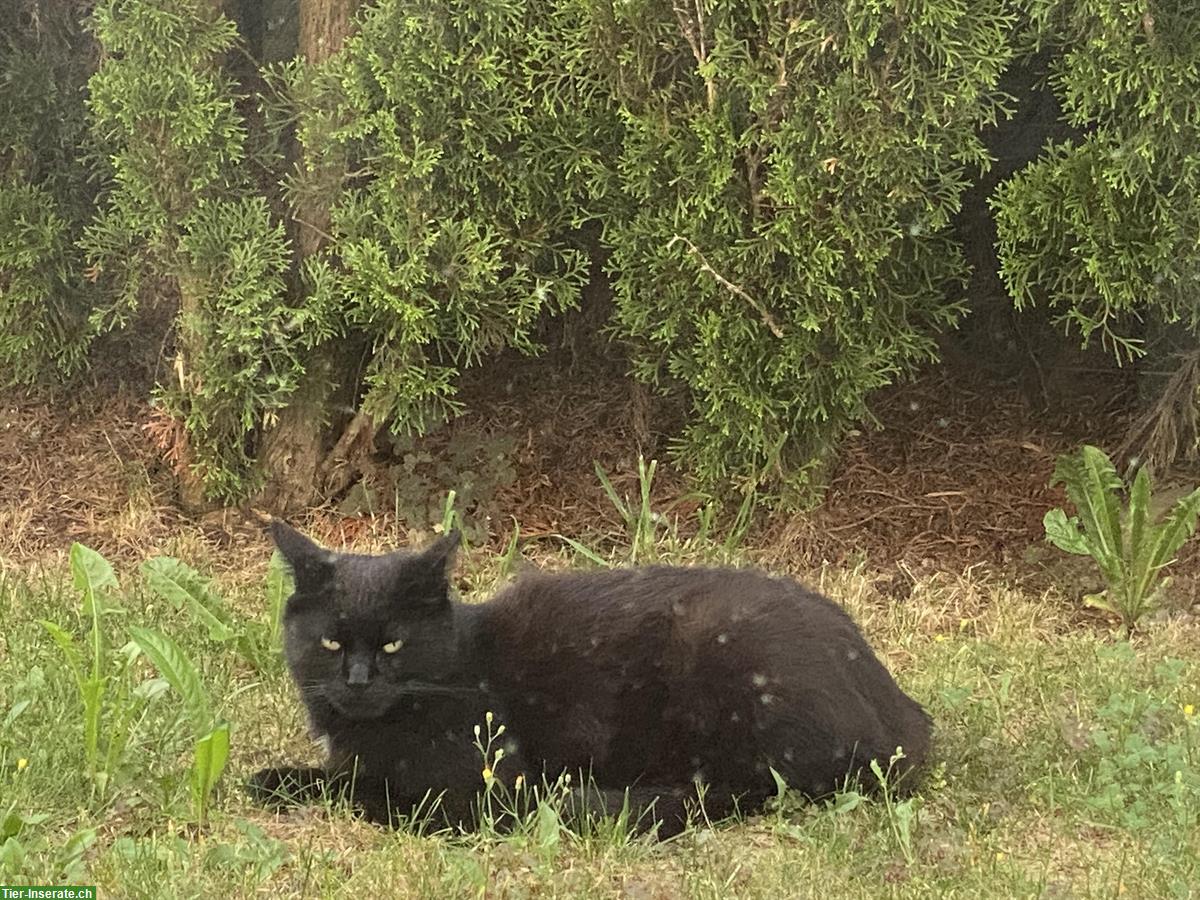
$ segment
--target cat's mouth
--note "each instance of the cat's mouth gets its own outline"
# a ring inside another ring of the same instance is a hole
[[[354,720],[367,720],[383,718],[405,702],[415,698],[452,697],[463,697],[477,694],[482,689],[477,686],[416,680],[389,684],[386,691],[372,690],[369,686],[366,690],[352,692],[342,689],[326,687],[321,691],[327,700],[339,714]]]
[[[390,710],[394,703],[382,702],[378,697],[350,694],[338,694],[328,698],[331,704],[338,713],[347,718],[355,720],[368,720],[381,718]]]

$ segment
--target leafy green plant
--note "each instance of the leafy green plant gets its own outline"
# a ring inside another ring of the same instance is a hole
[[[60,648],[73,675],[81,701],[85,768],[95,799],[103,801],[110,792],[114,776],[126,761],[128,750],[144,725],[148,703],[171,687],[179,693],[195,736],[195,757],[191,772],[193,809],[198,822],[206,819],[210,797],[229,756],[229,724],[214,720],[211,701],[195,665],[172,639],[145,627],[128,626],[131,641],[114,653],[109,647],[105,618],[121,610],[109,603],[120,587],[111,565],[98,552],[77,543],[71,547],[70,562],[74,586],[82,597],[82,611],[90,626],[84,646],[66,629],[46,619],[40,622]],[[196,580],[184,576],[196,574],[175,559],[149,567],[161,591],[169,588],[194,599]],[[144,654],[162,677],[132,686],[133,663]],[[222,623],[212,616],[205,622],[211,630]]]
[[[459,525],[466,539],[478,544],[487,540],[487,517],[499,513],[496,493],[516,480],[513,458],[516,442],[512,436],[485,433],[467,428],[456,428],[446,444],[427,442],[412,435],[397,435],[390,440],[391,452],[400,461],[388,467],[383,479],[386,489],[391,491],[394,514],[411,528],[423,529],[441,520],[444,510],[441,491],[447,483],[455,486]],[[371,488],[360,481],[341,504],[341,510],[350,515],[377,508],[380,503]]]
[[[77,10],[69,5],[22,1],[0,16],[0,192],[0,383],[23,382],[70,374],[83,363],[90,333],[86,323],[89,300],[81,254],[75,244],[91,211],[83,87],[91,67],[91,56]]]
[[[194,817],[201,825],[206,821],[212,793],[227,763],[230,745],[230,727],[228,722],[214,722],[211,708],[211,703],[198,670],[177,644],[165,636],[144,628],[131,627],[130,632],[133,640],[171,686],[181,697],[195,737],[193,760],[189,775]]]
[[[1151,477],[1145,467],[1140,468],[1128,492],[1128,502],[1123,509],[1119,494],[1126,486],[1107,455],[1095,446],[1084,445],[1078,453],[1063,456],[1057,461],[1051,484],[1062,484],[1078,515],[1069,517],[1063,509],[1052,509],[1043,517],[1046,539],[1068,553],[1090,556],[1096,562],[1107,584],[1105,592],[1084,598],[1086,603],[1119,616],[1125,629],[1130,631],[1142,617],[1159,606],[1163,570],[1175,560],[1176,553],[1194,531],[1200,510],[1200,487],[1178,500],[1160,522],[1152,513]]]
[[[1154,4],[1153,9],[1115,0],[1074,0],[1068,3],[1035,0],[1026,5],[1039,49],[1052,48],[1049,82],[1062,105],[1064,119],[1081,133],[1078,138],[1051,144],[1039,158],[1000,186],[993,200],[1003,278],[1018,307],[1040,303],[1057,311],[1056,322],[1078,332],[1084,345],[1096,337],[1121,361],[1146,353],[1138,325],[1148,313],[1160,320],[1200,329],[1200,311],[1195,294],[1200,265],[1194,246],[1200,223],[1200,171],[1196,153],[1200,132],[1193,99],[1200,90],[1200,30],[1187,4]]]
[[[220,498],[241,497],[253,486],[255,437],[262,421],[287,402],[303,371],[300,352],[325,332],[307,307],[292,307],[284,300],[290,249],[283,227],[251,180],[247,159],[253,143],[232,82],[222,63],[238,42],[237,26],[215,6],[195,0],[104,0],[96,4],[90,25],[102,49],[101,64],[87,84],[91,133],[112,168],[112,177],[102,182],[98,213],[82,239],[102,299],[91,312],[92,327],[99,331],[125,326],[148,307],[148,283],[155,283],[154,297],[174,302],[172,374],[155,386],[163,411],[157,438],[197,502],[199,490]]]
[[[571,772],[559,772],[552,782],[544,776],[538,781],[527,783],[523,773],[509,779],[497,774],[507,752],[501,742],[507,727],[498,722],[492,712],[486,711],[483,724],[475,724],[473,746],[479,755],[483,788],[478,802],[481,831],[490,837],[516,842],[535,857],[541,867],[549,871],[562,845],[574,830],[581,836],[598,838],[608,845],[628,843],[633,838],[628,800],[614,816],[588,803],[587,793],[598,797],[599,791],[590,777],[575,785]]]
[[[40,186],[6,183],[0,166],[0,222],[13,223],[0,230],[0,369],[4,369],[0,382],[31,382],[49,372],[67,373],[79,365],[85,345],[78,299],[77,276],[70,271],[69,223],[55,197]]]
[[[1097,820],[1134,832],[1153,831],[1160,842],[1187,845],[1188,837],[1200,823],[1200,758],[1197,754],[1198,724],[1194,703],[1182,702],[1195,696],[1195,681],[1190,660],[1166,657],[1155,665],[1152,678],[1142,683],[1122,684],[1114,677],[1115,688],[1099,697],[1079,724],[1078,752],[1089,777],[1077,780],[1083,804]],[[1131,665],[1138,657],[1129,642],[1098,648],[1097,659],[1111,671],[1118,672],[1132,680]],[[1167,824],[1174,835],[1162,834]]]
[[[524,68],[539,21],[548,15],[548,3],[507,0],[456,0],[432,8],[409,0],[384,0],[364,7],[356,33],[318,71],[296,70],[291,88],[298,101],[297,135],[309,162],[342,155],[358,161],[359,169],[330,197],[335,252],[311,265],[313,302],[332,311],[343,325],[362,334],[370,348],[364,370],[362,410],[397,433],[424,432],[461,409],[455,384],[460,370],[507,346],[529,355],[539,350],[535,329],[538,319],[576,304],[586,273],[587,259],[561,237],[577,214],[561,190],[561,161],[549,158],[534,128],[540,112]]]
[[[907,864],[912,865],[916,858],[913,836],[921,805],[920,796],[912,795],[900,799],[897,791],[898,783],[892,776],[898,762],[904,759],[903,748],[898,746],[890,758],[886,769],[876,760],[871,760],[870,769],[877,782],[877,790],[866,793],[864,785],[847,782],[824,803],[823,814],[840,817],[876,803],[881,803],[891,837]],[[776,815],[775,827],[783,833],[798,837],[804,830],[786,820],[794,815],[812,814],[808,800],[792,793],[783,777],[772,767],[770,771],[777,791],[769,805]]]
[[[889,760],[887,772],[884,772],[878,760],[871,760],[870,767],[879,784],[879,794],[884,804],[890,829],[898,847],[909,865],[913,864],[915,860],[913,844],[913,828],[918,819],[920,805],[919,796],[910,796],[900,801],[896,796],[896,785],[891,776],[898,762],[904,758],[903,749],[898,746]]]
[[[75,831],[60,843],[54,845],[40,829],[49,817],[43,813],[21,813],[11,804],[7,811],[0,813],[0,877],[10,884],[43,879],[51,872],[64,882],[82,882],[83,855],[96,840],[96,828],[82,828]]]
[[[260,671],[276,670],[280,664],[279,644],[282,606],[287,594],[287,574],[278,554],[273,554],[266,579],[267,613],[266,621],[245,618],[229,608],[208,580],[186,564],[173,557],[155,557],[142,564],[141,573],[148,588],[177,610],[186,609],[205,630],[211,640],[231,645],[243,659]]]
[[[73,675],[82,707],[83,744],[86,775],[98,800],[105,796],[113,772],[123,759],[129,740],[139,720],[143,702],[151,695],[145,690],[131,691],[125,676],[134,658],[127,650],[112,654],[106,642],[105,617],[119,611],[108,603],[119,586],[111,565],[98,552],[76,542],[70,550],[70,565],[74,586],[82,598],[82,613],[88,622],[88,636],[82,646],[70,632],[52,621],[41,620],[41,624],[61,650]]]

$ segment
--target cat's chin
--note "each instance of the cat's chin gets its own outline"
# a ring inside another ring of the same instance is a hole
[[[382,718],[390,710],[390,705],[363,698],[330,698],[330,702],[335,712],[345,718],[357,721],[368,721]]]

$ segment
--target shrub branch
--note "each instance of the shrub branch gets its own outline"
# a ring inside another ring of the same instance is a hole
[[[696,258],[702,270],[710,274],[713,278],[730,292],[743,299],[758,313],[761,319],[776,338],[783,339],[785,335],[779,323],[767,309],[751,296],[740,286],[732,282],[711,266],[699,249],[688,239],[679,235],[674,235],[667,245],[667,250],[671,249],[678,241],[686,244],[690,254]]]

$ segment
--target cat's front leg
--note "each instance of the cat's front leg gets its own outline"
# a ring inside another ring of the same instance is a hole
[[[317,767],[301,767],[284,766],[263,769],[252,775],[247,784],[248,791],[255,800],[269,807],[277,808],[309,802],[328,795],[332,787],[340,786],[340,779],[332,778],[324,769]]]
[[[276,809],[322,801],[334,802],[349,801],[372,821],[386,824],[392,816],[392,805],[388,801],[388,787],[384,781],[350,772],[313,767],[279,767],[260,770],[248,781],[248,789],[252,797],[265,806]]]

